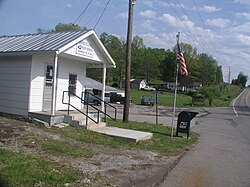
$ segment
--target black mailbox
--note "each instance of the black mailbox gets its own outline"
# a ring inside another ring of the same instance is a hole
[[[177,124],[176,135],[178,138],[178,132],[185,133],[187,133],[187,138],[189,138],[190,126],[190,121],[199,113],[197,112],[193,112],[183,111],[179,113],[178,118]]]

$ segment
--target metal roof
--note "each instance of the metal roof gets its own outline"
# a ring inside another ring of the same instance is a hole
[[[83,86],[87,88],[97,89],[98,90],[102,90],[102,83],[99,82],[93,79],[86,77],[83,80]],[[120,90],[107,85],[105,87],[105,91],[108,92],[118,92],[116,93],[125,92],[122,90]]]
[[[58,32],[39,34],[18,35],[14,36],[1,36],[0,39],[0,53],[22,52],[28,52],[49,51],[55,51],[57,50],[81,36],[89,31],[84,31],[80,30],[82,31],[74,31]]]

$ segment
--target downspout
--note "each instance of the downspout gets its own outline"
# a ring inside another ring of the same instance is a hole
[[[55,52],[54,61],[53,77],[52,93],[51,110],[51,116],[54,116],[55,114],[56,103],[57,97],[56,99],[57,87],[57,77],[58,57],[59,52],[57,51]]]
[[[102,94],[101,99],[104,101],[105,93],[106,78],[106,64],[104,61],[103,66],[103,73],[102,88]],[[101,109],[104,113],[104,102],[102,102],[101,103]]]

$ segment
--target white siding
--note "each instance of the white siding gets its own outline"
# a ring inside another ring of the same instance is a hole
[[[51,54],[37,55],[33,55],[32,60],[31,82],[30,99],[30,112],[38,111],[42,111],[43,103],[44,84],[45,80],[45,69],[47,64],[49,64],[53,65],[54,63],[54,56],[51,52]]]
[[[29,106],[28,102],[29,102],[30,77],[31,61],[31,56],[23,56],[9,57],[0,57],[0,112],[22,115],[28,115]]]
[[[67,105],[62,104],[62,97],[63,91],[68,91],[68,84],[69,74],[77,74],[77,80],[76,95],[81,96],[82,91],[84,91],[83,84],[83,80],[86,75],[86,66],[84,62],[82,62],[61,57],[59,54],[58,65],[58,80],[57,89],[56,110],[63,110],[67,109]],[[30,96],[30,111],[42,111],[43,107],[43,99],[45,79],[45,71],[46,65],[51,64],[49,65],[54,65],[54,54],[46,55],[34,55],[32,59],[31,85]],[[76,107],[81,108],[81,101],[71,96],[71,101]]]
[[[62,97],[63,91],[68,91],[68,88],[69,74],[76,74],[77,76],[76,95],[80,97],[81,97],[81,95],[84,90],[83,84],[83,80],[86,76],[86,64],[83,62],[73,60],[59,57],[59,66],[58,64],[59,72],[58,79],[57,98],[56,109],[58,110],[67,109],[67,105],[63,104],[62,103]],[[79,99],[75,98],[76,97],[71,97],[71,100],[72,104],[78,108],[82,108],[82,105]]]

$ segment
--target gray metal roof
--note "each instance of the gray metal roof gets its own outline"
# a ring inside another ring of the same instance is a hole
[[[87,88],[97,89],[98,90],[102,90],[102,83],[99,82],[93,79],[87,77],[85,78],[84,78],[83,82],[83,86]],[[120,93],[125,91],[121,90],[106,85],[105,87],[105,91],[108,92],[115,92]]]
[[[40,34],[17,35],[15,36],[4,36],[0,37],[0,53],[22,52],[26,52],[47,51],[55,51],[59,49],[74,40],[86,33],[89,31],[84,31],[80,30],[82,31],[73,31],[59,32]]]

